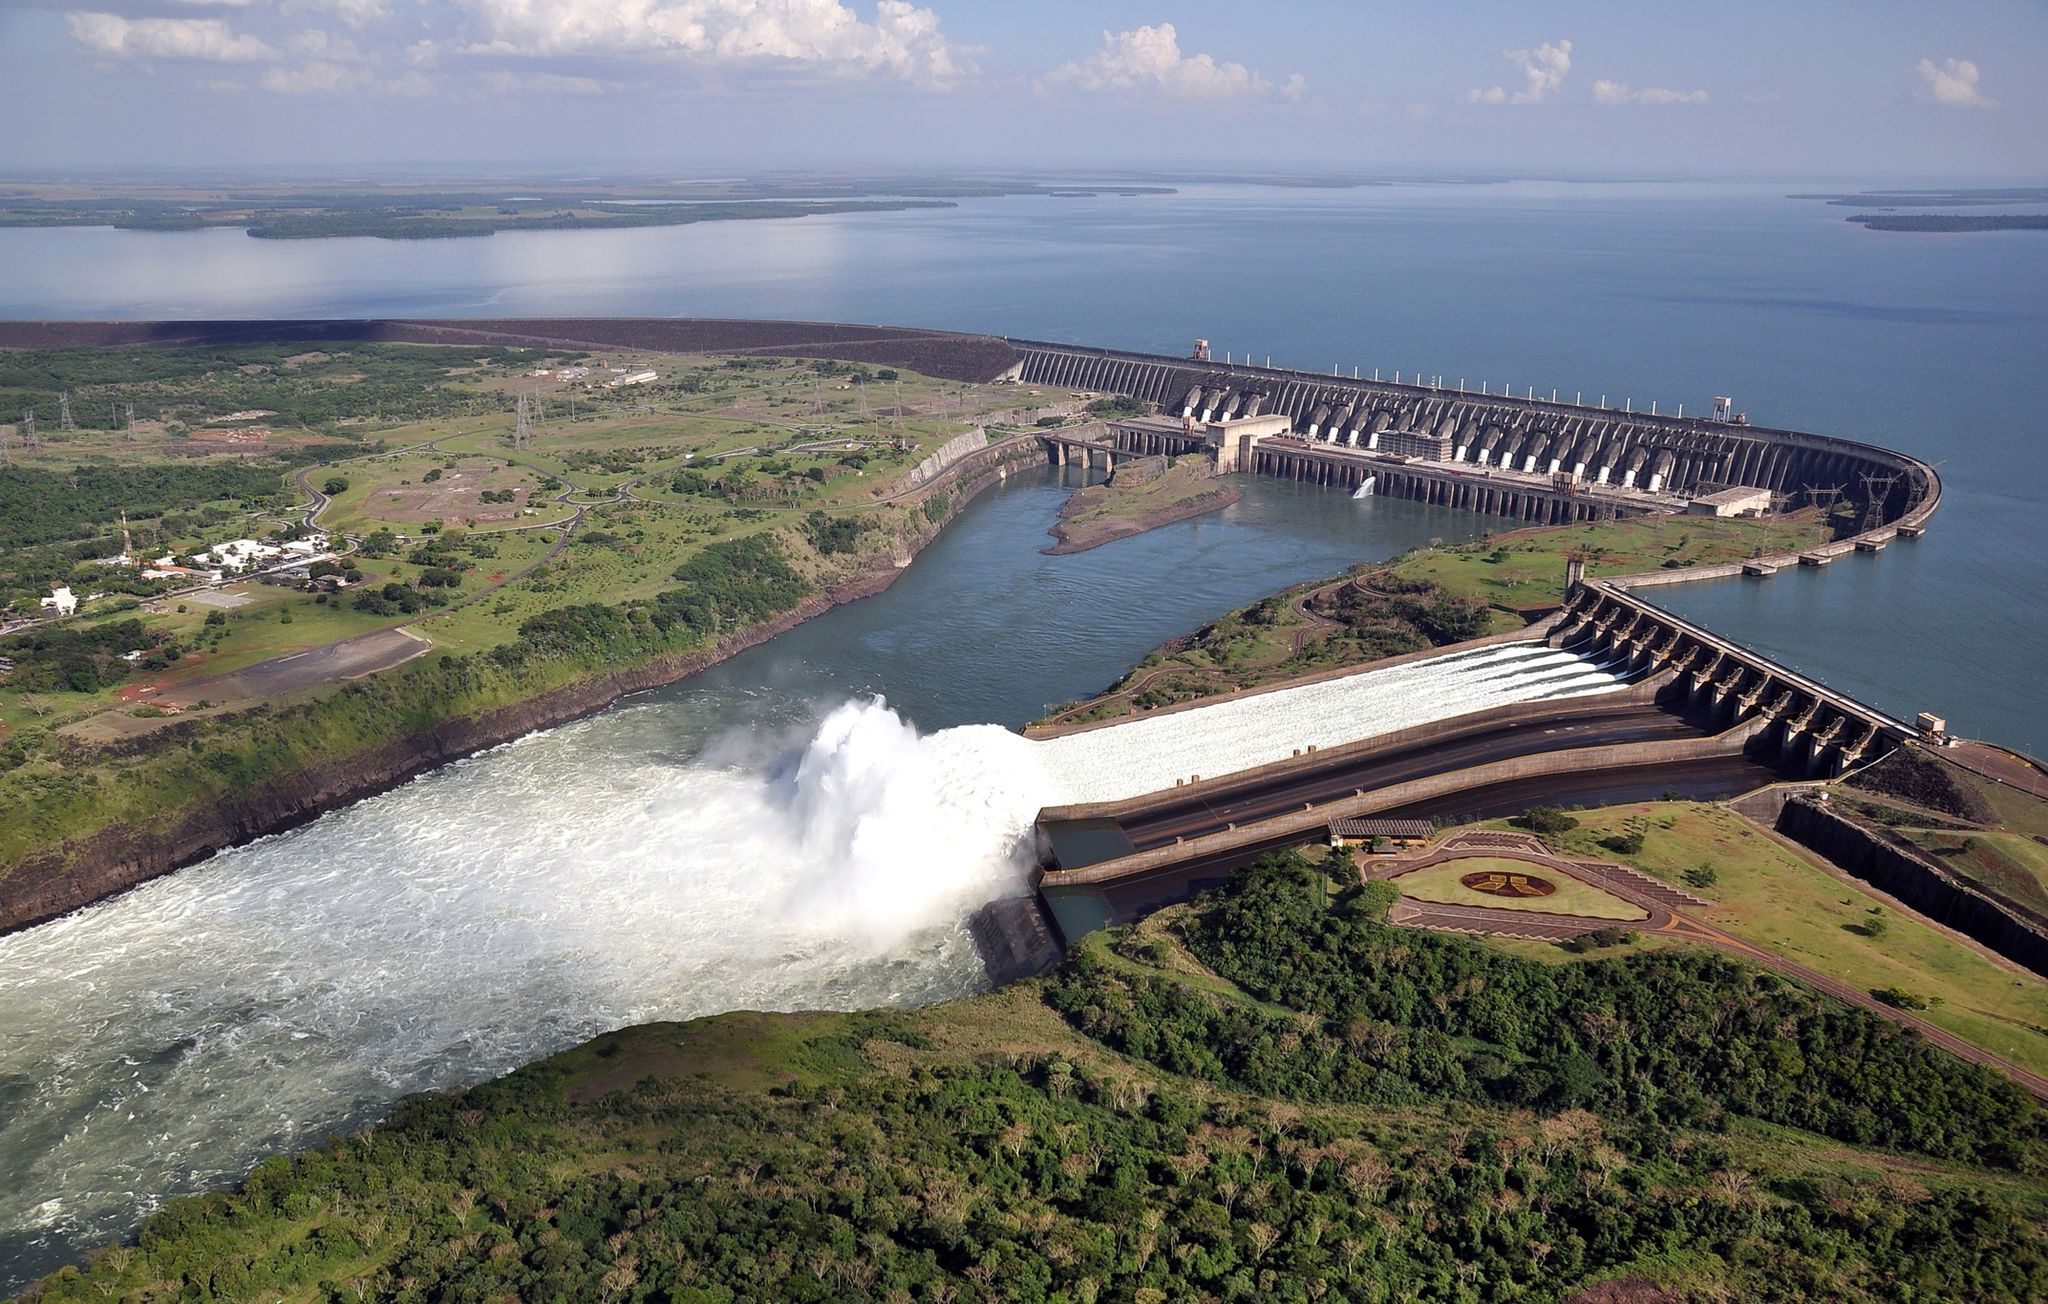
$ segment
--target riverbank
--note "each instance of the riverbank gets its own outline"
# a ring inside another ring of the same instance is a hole
[[[1185,457],[1168,464],[1162,459],[1149,458],[1126,462],[1103,484],[1077,490],[1060,513],[1060,518],[1050,531],[1058,542],[1046,551],[1054,556],[1078,553],[1137,534],[1232,506],[1242,498],[1239,490],[1215,477],[1200,457]]]
[[[453,713],[420,725],[419,718],[474,677],[465,657],[419,658],[436,683],[415,696],[391,703],[358,731],[374,734],[384,719],[412,720],[415,728],[368,738],[358,746],[273,773],[226,793],[203,790],[183,801],[167,800],[154,819],[111,821],[93,832],[43,848],[7,866],[0,882],[0,935],[48,921],[230,848],[298,825],[400,785],[443,764],[597,713],[625,696],[677,682],[777,636],[839,605],[884,591],[967,504],[1042,453],[1034,436],[1019,436],[970,452],[893,503],[907,510],[905,532],[880,542],[857,570],[784,611],[699,647],[581,675],[476,711]],[[324,698],[281,707],[275,714],[300,725],[331,702],[338,713],[375,689],[371,679]],[[178,739],[200,747],[198,736]]]

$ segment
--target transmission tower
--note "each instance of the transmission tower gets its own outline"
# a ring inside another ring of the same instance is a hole
[[[125,425],[127,442],[136,442],[138,438],[133,405],[128,403],[125,408]]]
[[[514,448],[523,452],[527,445],[531,430],[531,423],[528,396],[522,392],[517,395],[515,413]]]
[[[1828,486],[1806,485],[1801,491],[1808,496],[1810,506],[1818,507],[1824,517],[1830,514],[1847,487],[1842,485]]]
[[[59,398],[59,429],[63,432],[70,432],[75,431],[76,427],[71,410],[70,397],[68,391],[61,391]]]
[[[40,447],[39,440],[36,429],[36,421],[34,408],[25,409],[20,429],[21,435],[25,449],[33,451]]]
[[[1867,497],[1863,516],[1858,532],[1863,533],[1876,528],[1884,523],[1884,509],[1889,496],[1899,477],[1897,473],[1885,474],[1864,474],[1860,475]]]

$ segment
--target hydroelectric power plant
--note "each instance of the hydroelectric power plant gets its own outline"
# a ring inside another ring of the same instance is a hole
[[[0,958],[0,1012],[22,1060],[0,1059],[0,1152],[0,1250],[48,1256],[125,1226],[159,1194],[230,1180],[257,1156],[375,1116],[400,1096],[484,1077],[621,1024],[734,1010],[926,1003],[1043,966],[1074,936],[1181,899],[1272,847],[1322,841],[1344,821],[1450,821],[1551,804],[1723,795],[1868,764],[1919,730],[1652,605],[1654,583],[1826,562],[1918,534],[1940,502],[1940,480],[1924,462],[1859,443],[1736,422],[1416,384],[923,331],[785,322],[602,321],[0,324],[0,343],[122,343],[352,338],[816,356],[1144,400],[1160,415],[1021,436],[1001,476],[1024,480],[1031,461],[1088,462],[1197,450],[1284,493],[1354,492],[1547,524],[1660,512],[1761,510],[1846,499],[1854,532],[1803,553],[1619,581],[1577,578],[1558,610],[1514,634],[1081,728],[1025,732],[973,723],[921,733],[856,682],[817,681],[798,691],[774,657],[807,630],[756,650],[743,678],[699,680],[436,770],[406,786],[10,939]],[[980,649],[1017,639],[968,626],[930,662],[978,680]],[[988,591],[966,563],[952,591],[924,601],[948,634]],[[1087,588],[1177,582],[1181,558],[1124,575],[1107,549]],[[1061,658],[1058,630],[1041,629],[1029,656]],[[1044,513],[1001,546],[1030,553]]]

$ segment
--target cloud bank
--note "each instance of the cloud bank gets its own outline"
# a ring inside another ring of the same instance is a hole
[[[1633,88],[1625,84],[1605,79],[1594,82],[1592,91],[1594,102],[1609,106],[1636,105],[1649,105],[1653,106],[1708,103],[1709,97],[1705,90],[1679,91],[1658,87]]]
[[[937,14],[903,0],[877,0],[871,23],[837,0],[454,0],[478,31],[467,53],[500,56],[665,56],[720,65],[779,65],[884,77],[933,86],[951,85],[975,70],[971,56],[941,35]]]
[[[1045,78],[1048,85],[1068,85],[1088,92],[1157,95],[1175,99],[1220,101],[1256,98],[1299,99],[1306,83],[1299,73],[1277,85],[1238,62],[1221,62],[1208,53],[1182,56],[1173,24],[1164,23],[1117,33],[1104,32],[1101,46],[1084,61],[1062,64]]]
[[[99,58],[130,60],[163,59],[223,63],[245,63],[275,61],[279,53],[261,39],[233,32],[224,21],[216,18],[130,18],[102,12],[72,12],[65,17],[70,34],[86,51]]]

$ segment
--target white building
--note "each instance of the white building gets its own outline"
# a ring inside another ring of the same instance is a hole
[[[231,572],[243,571],[258,563],[278,558],[284,554],[284,548],[251,539],[238,539],[217,545],[208,552],[197,555],[199,560]]]
[[[79,600],[68,586],[54,587],[51,596],[40,599],[40,607],[60,617],[66,617],[75,613]]]

